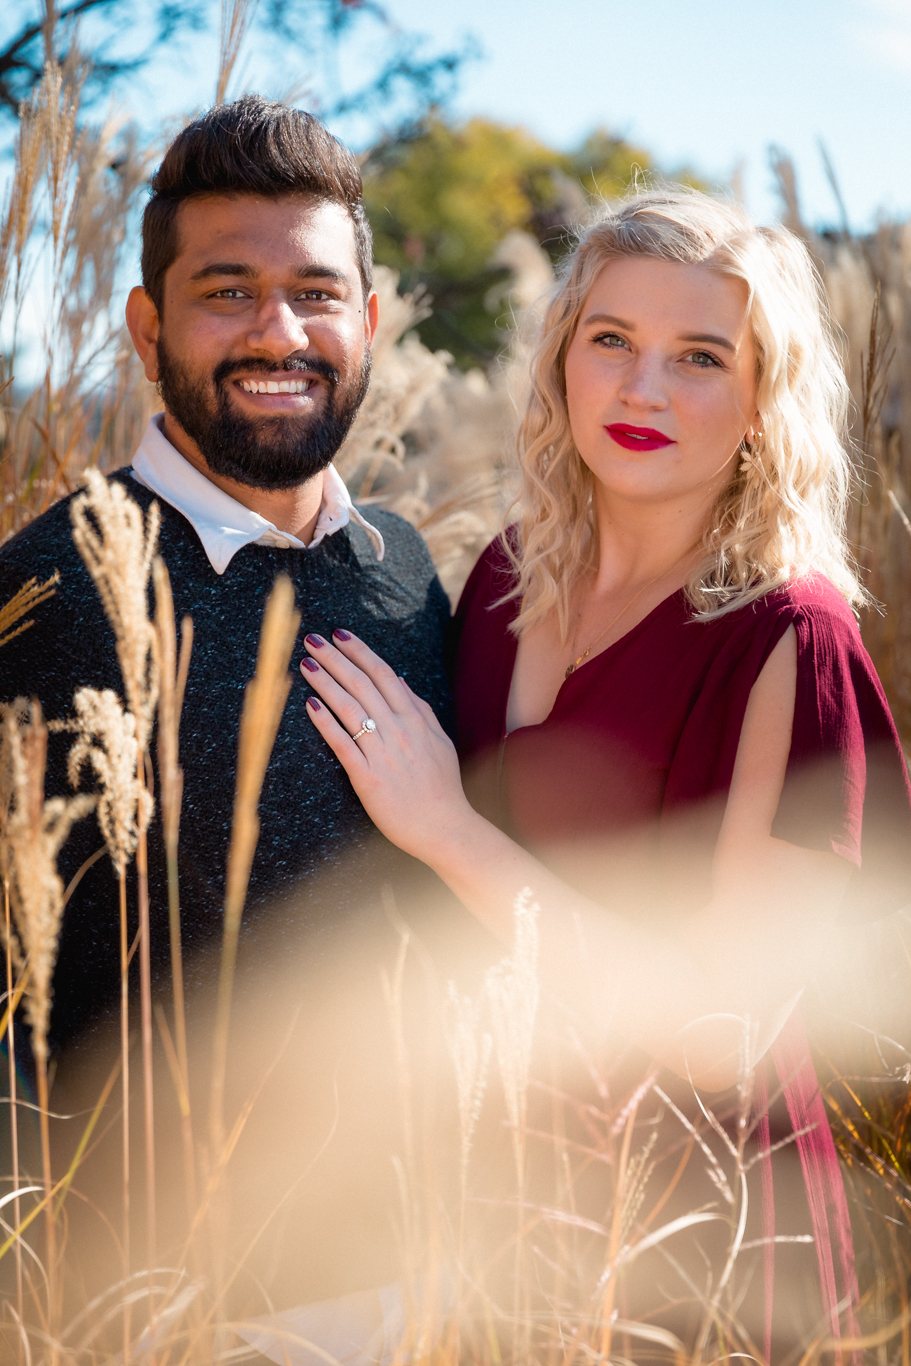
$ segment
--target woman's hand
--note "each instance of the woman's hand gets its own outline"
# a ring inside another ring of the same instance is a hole
[[[407,852],[433,866],[439,850],[450,840],[464,834],[464,827],[479,819],[464,796],[456,752],[429,705],[413,693],[407,683],[359,639],[343,629],[334,631],[332,643],[313,633],[305,638],[309,655],[300,662],[301,673],[319,698],[307,699],[310,718],[345,769],[354,789],[371,819],[388,839]],[[368,718],[376,725],[353,740]]]

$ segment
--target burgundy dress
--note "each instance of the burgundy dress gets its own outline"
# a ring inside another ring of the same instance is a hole
[[[565,680],[547,720],[506,734],[505,714],[518,643],[509,629],[519,604],[495,605],[513,583],[511,568],[499,538],[484,553],[470,576],[456,614],[460,632],[455,677],[459,747],[469,795],[479,810],[586,893],[599,899],[589,872],[574,879],[572,858],[560,857],[572,848],[637,846],[640,867],[657,868],[659,884],[675,888],[685,873],[691,899],[702,900],[709,892],[711,862],[751,688],[779,639],[793,625],[797,640],[797,693],[786,781],[772,830],[774,836],[812,850],[833,851],[855,865],[844,913],[865,918],[890,913],[911,899],[911,785],[893,720],[852,611],[830,582],[819,575],[791,583],[744,607],[709,622],[695,621],[682,591],[667,598],[625,635]],[[795,1130],[816,1126],[798,1141],[816,1239],[824,1299],[837,1333],[836,1303],[856,1293],[847,1209],[835,1150],[797,1011],[772,1050]],[[770,1294],[771,1259],[765,1273]]]

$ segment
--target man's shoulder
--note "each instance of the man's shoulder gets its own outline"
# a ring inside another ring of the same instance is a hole
[[[9,565],[21,559],[26,560],[48,553],[59,554],[68,551],[79,558],[72,540],[71,506],[82,490],[75,490],[50,506],[47,510],[31,520],[0,547],[0,564]],[[145,507],[154,496],[133,478],[130,465],[108,473],[108,480],[123,484],[132,497]]]
[[[418,575],[422,578],[434,577],[436,571],[425,541],[417,529],[402,516],[390,510],[372,505],[356,505],[357,511],[381,533],[386,548],[381,568],[396,575]],[[366,550],[364,560],[376,562],[376,556],[363,529],[351,522],[348,529],[360,548],[361,542]]]

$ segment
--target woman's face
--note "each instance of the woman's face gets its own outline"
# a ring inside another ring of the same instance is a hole
[[[707,267],[639,257],[622,257],[606,264],[594,282],[567,353],[565,371],[569,421],[577,449],[596,479],[596,497],[629,501],[710,505],[731,475],[740,442],[760,424],[756,408],[756,353],[748,317],[746,284]]]

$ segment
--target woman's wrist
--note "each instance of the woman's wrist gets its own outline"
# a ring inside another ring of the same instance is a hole
[[[490,823],[476,812],[465,797],[444,813],[434,813],[433,818],[428,820],[421,835],[420,848],[411,851],[446,881],[463,873],[472,857],[472,850],[477,853],[492,833],[498,833]]]

